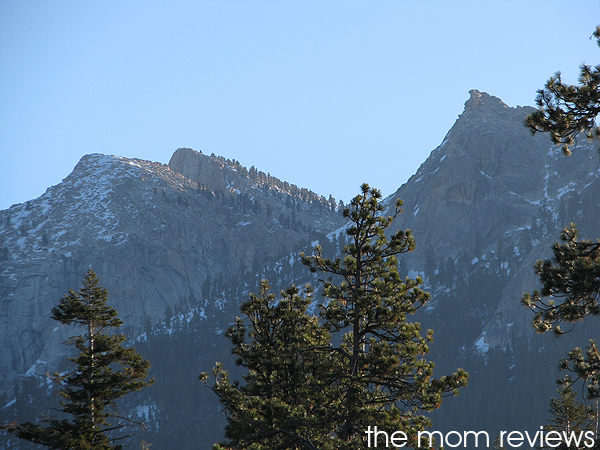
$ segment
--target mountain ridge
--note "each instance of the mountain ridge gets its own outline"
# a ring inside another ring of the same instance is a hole
[[[193,303],[198,310],[216,308],[203,295],[206,279],[237,279],[266,260],[288,252],[300,241],[310,241],[318,234],[335,228],[343,221],[334,204],[319,196],[313,204],[300,195],[293,196],[269,188],[268,180],[263,189],[253,189],[252,198],[238,190],[214,191],[204,188],[163,164],[115,156],[92,154],[83,157],[68,177],[36,199],[0,212],[0,343],[0,366],[5,368],[0,377],[0,385],[33,368],[40,376],[60,360],[65,351],[61,343],[67,338],[67,331],[57,330],[50,318],[50,310],[69,288],[76,290],[86,269],[91,266],[98,274],[128,328],[127,333],[134,337],[163,320],[167,312],[183,310]],[[4,384],[0,391],[12,388]]]
[[[218,409],[216,399],[189,387],[187,375],[210,369],[215,360],[229,361],[227,342],[222,335],[248,293],[255,289],[260,277],[270,278],[274,289],[315,280],[297,260],[298,251],[310,251],[311,243],[320,242],[326,257],[338,255],[344,243],[340,204],[254,170],[242,169],[238,162],[179,148],[167,165],[100,155],[85,157],[107,162],[115,180],[92,196],[85,184],[104,179],[98,174],[78,179],[87,166],[83,164],[70,183],[61,184],[63,215],[80,224],[87,220],[78,213],[107,222],[95,232],[95,240],[85,236],[84,225],[79,225],[81,237],[68,235],[69,225],[55,232],[43,220],[45,214],[60,213],[47,197],[0,212],[0,343],[0,366],[9,368],[0,374],[0,385],[7,386],[27,373],[41,375],[55,364],[63,335],[44,316],[67,288],[78,286],[86,267],[99,265],[100,278],[133,336],[155,364],[157,383],[140,403],[153,414],[152,432],[147,440],[165,448],[197,446],[197,439],[218,440],[220,431],[199,433],[194,428],[211,428]],[[436,331],[431,358],[442,373],[462,365],[471,375],[470,385],[458,399],[450,399],[434,414],[436,429],[510,429],[515,426],[538,428],[555,385],[547,372],[582,333],[557,341],[534,335],[527,310],[518,304],[522,293],[537,286],[532,266],[536,258],[548,256],[551,243],[557,240],[561,227],[575,220],[585,236],[599,236],[600,161],[591,145],[582,144],[566,159],[544,134],[532,136],[522,124],[531,107],[510,107],[487,93],[472,90],[462,113],[439,146],[435,148],[413,176],[382,202],[390,208],[396,198],[404,199],[404,213],[397,217],[392,230],[412,228],[418,249],[399,258],[402,272],[423,277],[433,299],[415,319]],[[20,327],[27,329],[20,342],[14,341]],[[15,254],[26,259],[15,265]],[[526,397],[528,405],[514,409]],[[75,207],[90,196],[89,204]]]
[[[172,156],[168,165],[174,171],[199,184],[201,188],[212,190],[237,190],[250,191],[266,189],[289,195],[297,199],[310,202],[324,203],[334,210],[338,206],[331,194],[328,199],[305,188],[301,188],[258,170],[253,166],[248,169],[235,160],[231,160],[212,154],[208,156],[199,151],[188,148],[180,148]]]

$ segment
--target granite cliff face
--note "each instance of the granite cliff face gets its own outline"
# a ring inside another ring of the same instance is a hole
[[[524,292],[532,290],[536,282],[532,268],[537,258],[548,257],[551,244],[558,240],[560,230],[573,220],[586,236],[600,236],[600,229],[594,220],[598,213],[598,195],[600,191],[600,159],[591,145],[584,141],[568,159],[542,133],[533,137],[523,125],[525,116],[536,109],[528,107],[510,108],[497,98],[478,91],[471,91],[463,112],[442,143],[430,156],[413,177],[391,197],[405,200],[405,214],[396,222],[397,227],[414,229],[423,250],[428,248],[428,256],[437,262],[433,267],[426,267],[426,252],[422,251],[414,259],[415,268],[433,281],[447,260],[467,262],[466,274],[474,273],[485,268],[504,278],[500,293],[480,292],[481,297],[497,297],[498,302],[487,302],[485,308],[491,319],[483,325],[475,340],[481,346],[507,348],[521,337],[531,336],[528,316],[517,301]]]
[[[300,242],[307,242],[318,234],[332,230],[342,223],[341,215],[334,211],[335,204],[307,190],[283,190],[277,187],[278,180],[273,178],[260,184],[253,182],[241,166],[233,167],[226,160],[183,149],[174,154],[171,167],[147,161],[95,154],[85,156],[62,183],[49,189],[39,198],[0,212],[0,391],[11,390],[10,380],[28,371],[43,374],[53,368],[66,350],[62,344],[68,333],[49,319],[51,309],[69,288],[78,291],[84,274],[89,266],[96,271],[127,326],[128,335],[135,337],[147,331],[173,313],[193,308],[200,315],[220,306],[203,297],[202,288],[208,278],[238,282],[242,275],[290,251]],[[191,180],[182,174],[203,164],[204,170]]]
[[[54,368],[64,354],[62,343],[68,333],[49,321],[49,312],[68,288],[77,289],[88,266],[95,269],[128,327],[126,331],[152,363],[156,384],[140,397],[131,411],[150,425],[146,440],[161,448],[208,448],[222,436],[218,403],[210,391],[200,389],[195,377],[219,360],[232,369],[228,341],[221,335],[261,277],[270,278],[275,291],[292,283],[317,282],[297,260],[298,251],[310,251],[311,243],[318,240],[327,256],[337,255],[344,244],[344,222],[332,198],[325,198],[224,158],[179,148],[168,165],[101,155],[86,155],[68,178],[38,199],[0,212],[0,344],[0,390],[4,391],[5,406],[0,405],[0,414],[13,419],[27,402],[12,387]],[[522,123],[532,107],[509,107],[496,97],[473,90],[453,128],[412,177],[385,201],[391,205],[396,197],[404,200],[404,213],[394,222],[394,229],[412,228],[417,242],[416,252],[402,256],[400,265],[410,276],[422,275],[434,299],[416,319],[436,332],[431,355],[438,375],[463,367],[471,374],[469,385],[458,399],[449,399],[433,416],[436,430],[537,430],[546,418],[548,396],[555,394],[556,364],[568,349],[584,345],[591,332],[589,325],[562,339],[534,335],[530,326],[531,314],[518,303],[522,294],[538,286],[532,267],[536,259],[549,256],[551,243],[558,240],[560,229],[573,220],[586,238],[600,237],[600,159],[592,145],[582,141],[568,159],[543,135],[532,136]],[[365,180],[377,188],[377,180]]]

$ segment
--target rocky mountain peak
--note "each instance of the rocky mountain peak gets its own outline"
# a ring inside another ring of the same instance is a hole
[[[449,265],[462,271],[472,287],[477,276],[503,280],[494,292],[479,298],[473,293],[464,294],[472,297],[472,310],[480,309],[488,315],[486,327],[474,340],[478,349],[507,348],[524,335],[529,335],[528,317],[517,302],[523,292],[533,290],[535,273],[531,269],[536,259],[548,254],[551,243],[558,238],[560,229],[574,219],[582,230],[597,228],[589,218],[597,217],[597,191],[600,187],[599,169],[600,162],[591,148],[580,146],[570,159],[562,157],[547,135],[540,133],[533,136],[524,125],[525,116],[536,109],[529,107],[510,107],[497,98],[473,89],[462,113],[440,146],[435,149],[413,177],[393,195],[405,201],[405,212],[394,225],[414,230],[418,246],[413,262],[415,272],[421,272],[432,278],[446,258]],[[446,288],[453,283],[445,280]]]
[[[499,109],[509,108],[502,100],[497,97],[492,96],[485,92],[481,92],[478,90],[474,89],[469,91],[470,97],[465,103],[465,111],[469,111],[474,110],[478,108],[493,109]]]
[[[234,192],[238,194],[250,194],[268,191],[280,193],[304,202],[322,204],[326,204],[333,209],[337,206],[333,197],[325,198],[305,188],[301,188],[258,170],[253,166],[248,169],[235,160],[231,160],[213,154],[209,156],[189,148],[180,148],[172,156],[169,163],[169,168],[190,180],[197,183],[200,188],[212,191]]]
[[[537,200],[541,194],[541,187],[545,173],[545,157],[551,144],[548,137],[540,134],[533,136],[523,125],[526,115],[536,109],[529,107],[509,107],[498,98],[476,90],[471,90],[463,112],[458,118],[440,146],[435,149],[407,184],[406,189],[412,192],[402,198],[411,199],[417,204],[421,202],[420,198],[431,202],[433,208],[438,209],[451,204],[461,205],[465,208],[473,208],[476,190],[484,191],[497,200],[497,196],[518,195],[511,201],[507,198],[507,204],[523,201],[519,196],[525,196],[529,200]],[[428,184],[428,189],[424,191],[422,184]]]
[[[83,156],[74,169],[60,184],[49,188],[42,196],[22,204],[14,205],[8,210],[0,211],[0,235],[4,247],[13,259],[36,258],[42,255],[68,253],[80,250],[83,245],[95,245],[99,241],[116,245],[123,242],[140,227],[136,223],[137,200],[144,205],[159,190],[185,191],[196,188],[194,183],[160,163],[95,153]]]
[[[461,179],[465,177],[465,170],[472,170],[476,174],[492,177],[502,174],[511,179],[511,183],[516,183],[510,188],[522,192],[533,189],[537,181],[535,176],[543,176],[542,156],[547,151],[549,139],[544,135],[533,136],[523,125],[526,116],[536,109],[531,107],[510,107],[498,98],[477,90],[471,90],[464,109],[440,146],[432,153],[432,157],[422,166],[428,171],[427,163],[438,166],[440,161],[447,157],[448,161],[455,160],[460,166]],[[516,165],[515,160],[522,160]]]
[[[465,103],[464,109],[446,137],[453,136],[454,140],[460,142],[466,152],[476,159],[489,159],[484,154],[486,148],[501,143],[499,142],[484,142],[487,136],[494,134],[504,136],[504,140],[514,142],[527,138],[530,133],[523,125],[526,116],[536,110],[532,107],[509,107],[499,98],[477,90],[471,90],[469,99]],[[504,146],[511,145],[505,143]]]

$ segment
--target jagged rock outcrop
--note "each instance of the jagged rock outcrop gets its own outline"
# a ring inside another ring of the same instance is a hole
[[[394,196],[405,199],[405,215],[398,222],[399,227],[410,223],[415,230],[419,230],[420,240],[434,246],[452,257],[456,257],[464,242],[472,240],[477,233],[481,242],[485,241],[490,248],[481,249],[485,253],[494,250],[500,234],[512,227],[531,226],[532,214],[527,214],[532,208],[532,203],[542,191],[546,155],[550,146],[548,137],[542,135],[532,136],[522,124],[525,117],[534,108],[510,108],[497,98],[478,91],[471,91],[471,96],[465,105],[465,109],[442,143],[411,178]],[[432,219],[437,226],[431,227]]]
[[[335,200],[331,196],[327,199],[305,188],[301,188],[258,170],[253,166],[248,170],[235,160],[230,160],[213,154],[209,157],[202,154],[202,152],[187,148],[181,148],[174,153],[169,163],[171,169],[198,183],[200,187],[214,191],[242,191],[248,193],[255,192],[260,193],[266,190],[285,194],[295,199],[311,203],[324,205],[332,209],[336,207]]]

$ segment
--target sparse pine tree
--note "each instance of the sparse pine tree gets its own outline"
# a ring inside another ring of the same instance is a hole
[[[573,450],[587,448],[585,444],[585,437],[584,433],[588,431],[594,431],[595,421],[594,423],[595,411],[584,404],[576,400],[577,392],[571,388],[572,381],[567,377],[563,380],[558,380],[561,384],[561,388],[557,390],[559,397],[552,398],[549,403],[550,406],[549,411],[553,416],[544,427],[544,431],[556,431],[562,434],[564,432],[568,437],[575,433],[575,439],[569,439],[570,445],[567,444],[567,439],[563,439],[558,447],[553,446],[544,448],[557,448],[561,450]],[[579,445],[575,444],[579,441]]]
[[[564,155],[569,155],[577,137],[582,133],[589,139],[597,139],[600,135],[600,127],[596,126],[595,120],[600,112],[600,66],[593,67],[583,63],[580,68],[579,85],[564,84],[559,71],[546,82],[545,88],[538,90],[536,101],[539,109],[527,117],[525,124],[533,133],[540,132],[549,132],[553,143],[562,145]],[[600,25],[593,34],[600,47]]]
[[[364,184],[361,188],[361,194],[354,198],[343,214],[351,220],[351,225],[347,230],[349,240],[343,259],[323,259],[318,246],[313,256],[303,256],[303,262],[313,271],[338,278],[336,282],[331,278],[323,281],[325,304],[322,311],[325,326],[331,332],[342,337],[340,345],[331,347],[340,355],[340,362],[329,375],[342,394],[331,401],[335,419],[331,432],[340,442],[338,449],[363,449],[365,432],[368,426],[376,425],[381,429],[404,431],[409,437],[414,438],[417,432],[431,426],[431,420],[424,413],[439,408],[443,397],[458,394],[457,389],[467,384],[468,373],[461,369],[451,375],[437,379],[433,377],[433,363],[425,359],[433,333],[430,329],[424,337],[420,335],[421,328],[419,323],[407,321],[410,316],[429,300],[430,295],[420,289],[421,279],[400,278],[397,255],[414,250],[415,245],[411,230],[401,230],[387,238],[385,233],[401,210],[402,201],[398,200],[394,216],[382,216],[381,192]]]
[[[63,375],[55,374],[53,378],[60,386],[62,417],[57,419],[43,419],[44,425],[29,422],[8,424],[0,427],[21,438],[53,449],[86,450],[117,450],[123,447],[114,443],[126,437],[118,434],[119,430],[126,426],[128,421],[116,415],[116,399],[151,384],[153,380],[146,381],[150,364],[132,348],[123,347],[125,336],[110,334],[109,330],[120,327],[122,323],[115,309],[106,305],[108,292],[98,285],[99,280],[90,268],[84,279],[82,289],[77,293],[71,290],[61,300],[58,306],[51,311],[53,319],[65,325],[73,325],[83,328],[84,334],[70,337],[69,342],[79,350],[78,356],[69,360],[76,365],[73,371]]]

